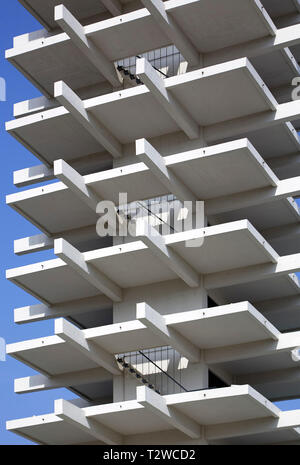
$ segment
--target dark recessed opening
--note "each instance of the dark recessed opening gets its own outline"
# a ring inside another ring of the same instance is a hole
[[[209,379],[208,381],[209,385],[209,389],[217,388],[228,387],[228,384],[226,383],[217,376],[212,372],[209,369],[209,373],[208,377]]]

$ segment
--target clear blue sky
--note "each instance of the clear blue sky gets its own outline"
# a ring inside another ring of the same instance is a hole
[[[10,0],[2,3],[1,8],[0,31],[0,77],[6,78],[7,86],[7,102],[0,102],[0,114],[1,126],[0,133],[1,163],[1,191],[0,214],[1,222],[0,231],[1,263],[0,288],[1,301],[0,316],[0,336],[4,337],[8,343],[20,341],[53,334],[53,321],[43,322],[20,326],[13,324],[13,308],[33,304],[35,300],[17,287],[5,280],[5,269],[19,266],[51,257],[51,252],[42,253],[20,257],[13,256],[13,239],[20,238],[37,233],[36,229],[24,219],[5,205],[5,195],[18,190],[13,186],[12,177],[12,171],[34,165],[39,163],[35,157],[10,136],[5,133],[4,122],[12,119],[13,104],[39,95],[38,91],[11,65],[4,58],[5,50],[11,48],[13,37],[30,31],[42,28],[16,0]],[[34,374],[33,370],[8,357],[7,362],[0,362],[0,444],[30,444],[30,442],[5,430],[5,421],[39,414],[52,412],[54,399],[63,397],[70,400],[74,395],[66,390],[56,390],[33,394],[17,395],[13,392],[13,378],[24,377]],[[300,408],[300,400],[281,403],[278,405],[284,409]]]
[[[52,321],[19,326],[13,323],[13,308],[37,303],[33,298],[9,282],[5,280],[5,269],[11,268],[38,261],[51,257],[52,253],[48,252],[19,257],[13,255],[13,239],[24,237],[30,235],[35,234],[39,231],[11,209],[5,205],[5,196],[18,190],[13,186],[12,174],[14,170],[28,167],[40,163],[37,159],[11,136],[5,133],[4,122],[13,119],[13,104],[39,95],[38,91],[5,59],[5,50],[13,47],[13,37],[42,28],[38,22],[21,6],[17,0],[1,1],[0,32],[0,77],[5,78],[7,85],[7,102],[0,102],[0,124],[1,174],[0,231],[1,263],[0,286],[1,303],[0,314],[0,337],[4,337],[7,343],[15,342],[53,334],[54,322]],[[5,420],[14,419],[52,412],[54,399],[63,397],[67,399],[74,398],[74,394],[66,390],[56,390],[33,394],[17,395],[13,393],[13,382],[14,378],[32,375],[35,371],[9,357],[6,362],[0,362],[0,444],[29,444],[30,442],[12,433],[5,432]]]

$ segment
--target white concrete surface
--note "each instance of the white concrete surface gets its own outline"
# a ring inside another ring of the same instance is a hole
[[[282,432],[282,440],[286,438],[285,432],[290,432],[289,440],[295,440],[296,436],[294,428],[299,427],[300,419],[298,411],[282,412],[251,388],[246,385],[215,390],[186,393],[165,396],[162,400],[168,411],[167,418],[140,404],[137,400],[92,407],[77,410],[66,402],[56,402],[56,413],[7,422],[7,429],[19,433],[40,443],[49,443],[54,444],[91,443],[95,442],[95,433],[99,444],[110,443],[116,433],[122,435],[118,443],[129,444],[135,443],[150,444],[178,443],[178,436],[181,444],[201,444],[204,436],[206,440],[215,440],[238,437],[242,433],[247,436],[257,432],[270,434],[269,443],[278,441]],[[185,433],[177,435],[173,428],[181,428],[185,419],[185,425],[189,424],[189,431],[193,428],[191,423],[201,425],[201,437],[192,441]],[[100,430],[109,427],[111,437],[99,442],[99,436],[93,427],[95,421]],[[72,422],[66,421],[61,418],[64,411],[74,412]],[[159,440],[156,431],[160,431],[161,439]],[[155,407],[160,403],[155,399]],[[173,424],[170,427],[170,417]],[[64,431],[62,443],[62,431]]]
[[[215,8],[211,8],[209,0],[171,0],[165,2],[161,8],[158,15],[152,14],[145,8],[136,10],[118,17],[91,23],[84,28],[84,33],[111,63],[120,59],[138,55],[146,50],[153,50],[174,43],[193,65],[197,65],[201,54],[207,55],[207,65],[223,61],[217,58],[209,60],[210,56],[217,50],[243,44],[237,57],[234,52],[227,60],[249,56],[247,48],[248,43],[260,39],[265,39],[265,54],[275,45],[269,39],[276,38],[276,27],[258,0],[227,0],[226,6],[221,0],[214,0]],[[52,85],[60,69],[60,79],[64,80],[75,90],[97,84],[103,80],[97,69],[65,34],[50,35],[41,31],[39,34],[25,35],[15,39],[15,47],[7,52],[6,57],[31,80],[47,96],[53,95]],[[53,46],[55,50],[52,60],[53,66],[47,68],[47,73],[41,73],[37,60],[46,60]],[[76,18],[80,19],[75,6],[65,2],[64,4]],[[279,48],[289,47],[289,42],[279,39]],[[72,62],[68,60],[68,56],[78,57]],[[288,70],[289,64],[282,61],[284,68]],[[164,29],[159,20],[163,17],[168,18],[163,21]],[[152,1],[147,4],[151,10]],[[85,64],[78,68],[80,62]],[[300,40],[298,33],[296,40]],[[79,77],[74,79],[75,74]],[[63,56],[64,60],[59,59]]]
[[[41,160],[47,164],[52,164],[58,153],[66,161],[104,151],[104,146],[88,132],[85,123],[88,113],[95,124],[99,124],[104,128],[109,128],[110,135],[122,145],[130,144],[140,137],[151,138],[176,132],[180,129],[173,119],[161,110],[161,106],[146,87],[143,85],[87,100],[81,103],[78,97],[74,98],[78,104],[78,110],[85,113],[79,121],[63,107],[59,107],[13,120],[6,124],[6,129]],[[197,125],[204,126],[203,137],[208,144],[229,137],[235,137],[245,131],[245,123],[247,118],[249,132],[282,123],[300,117],[299,101],[279,105],[247,59],[244,58],[198,70],[163,80],[165,87],[194,120]],[[140,119],[140,107],[147,107],[147,113]],[[123,115],[127,113],[130,107],[130,118],[124,119]],[[213,92],[217,87],[219,92]],[[251,120],[247,115],[252,115]],[[211,109],[208,113],[207,108]]]
[[[262,278],[266,280],[298,271],[299,265],[299,254],[280,257],[255,229],[245,220],[217,226],[183,232],[165,236],[165,244],[175,252],[197,273],[205,275],[205,283],[208,289],[229,287],[237,283],[255,282]],[[155,255],[151,251],[142,241],[135,241],[123,245],[114,246],[83,253],[75,252],[82,261],[82,267],[93,267],[98,276],[102,275],[105,282],[111,282],[112,287],[128,288],[176,279],[177,275]],[[28,291],[42,302],[48,304],[56,304],[61,302],[94,296],[102,292],[91,283],[85,271],[80,272],[59,258],[13,269],[7,271],[7,278]],[[200,238],[205,238],[202,247],[186,247],[186,242]],[[147,273],[141,274],[139,269],[147,269]],[[127,273],[122,272],[127,268]]]
[[[94,226],[97,220],[96,205],[101,200],[111,200],[118,206],[118,193],[115,189],[115,182],[119,187],[119,192],[127,192],[128,202],[171,193],[183,201],[196,199],[205,201],[205,213],[211,223],[217,224],[236,219],[249,218],[257,228],[263,231],[279,227],[278,233],[284,236],[284,226],[297,226],[299,222],[299,215],[295,204],[290,201],[287,197],[300,195],[300,178],[296,177],[280,181],[248,140],[243,139],[232,142],[162,157],[145,139],[137,141],[138,159],[144,156],[145,163],[136,163],[82,177],[63,160],[55,162],[55,174],[63,183],[51,184],[7,196],[7,204],[42,230],[45,235],[15,240],[15,252],[19,254],[51,247],[56,236],[63,233],[64,237],[82,240],[82,236],[97,238]],[[284,250],[285,241],[281,244],[276,241],[281,253],[287,253],[298,250],[293,241],[290,242],[290,249]],[[22,183],[28,182],[28,173],[24,171],[24,177],[18,179]],[[55,218],[47,213],[55,204]],[[216,176],[221,180],[217,184],[213,182]],[[270,212],[267,217],[265,213],[266,206]],[[185,186],[188,178],[189,187]],[[277,215],[272,214],[273,208]]]

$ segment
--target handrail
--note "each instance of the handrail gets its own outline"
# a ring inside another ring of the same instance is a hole
[[[137,351],[144,357],[157,368],[165,375],[170,379],[182,389],[186,392],[190,392],[188,390],[177,381],[170,375],[160,367],[153,361],[141,351]]]

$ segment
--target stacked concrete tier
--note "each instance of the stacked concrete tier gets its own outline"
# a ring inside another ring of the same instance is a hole
[[[294,77],[300,79],[300,2],[296,0],[131,0],[63,0],[19,0],[46,28],[14,38],[13,48],[6,52],[6,58],[40,90],[43,96],[14,105],[14,119],[5,124],[9,133],[35,155],[41,164],[14,172],[14,184],[24,190],[7,196],[7,204],[38,228],[41,234],[14,240],[14,250],[17,256],[52,249],[56,258],[8,270],[7,278],[39,301],[15,310],[15,323],[22,324],[56,318],[54,335],[7,345],[7,354],[37,371],[37,375],[15,379],[15,392],[23,394],[65,387],[78,396],[72,400],[55,400],[54,412],[7,422],[7,429],[40,444],[300,444],[300,410],[282,411],[272,402],[300,398],[300,286],[296,273],[300,271],[300,217],[296,199],[300,194],[300,101],[292,98]],[[148,201],[151,220],[137,225],[134,238],[99,237],[96,230],[98,202],[110,201],[120,208],[119,193],[126,193],[128,205]],[[201,226],[177,230],[170,218],[158,221],[151,198],[179,202],[203,202],[205,217]],[[161,232],[162,221],[173,228],[172,233]]]

